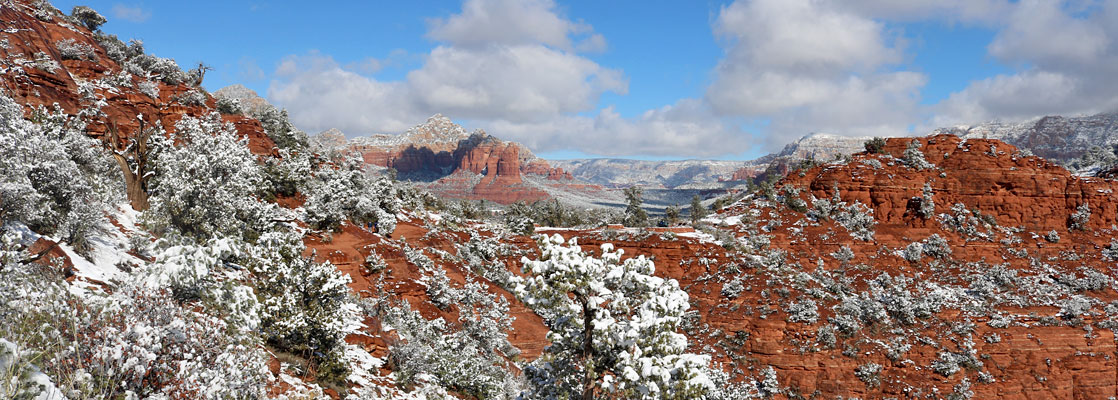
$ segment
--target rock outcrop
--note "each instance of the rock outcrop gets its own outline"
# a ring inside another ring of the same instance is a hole
[[[6,77],[0,80],[0,88],[19,103],[50,108],[56,104],[66,113],[73,114],[100,103],[100,115],[95,116],[87,129],[90,136],[105,139],[109,129],[117,129],[123,138],[134,134],[140,127],[140,116],[149,123],[157,120],[169,132],[175,132],[175,123],[184,116],[202,117],[210,113],[215,104],[214,99],[188,83],[170,84],[158,79],[150,79],[124,72],[122,66],[111,58],[89,30],[77,24],[71,24],[59,17],[50,17],[45,21],[33,16],[38,9],[51,6],[45,2],[20,0],[0,8],[0,20],[5,21],[6,28],[0,38],[5,45],[0,47],[0,68]],[[233,124],[239,133],[249,138],[249,149],[258,154],[271,154],[274,144],[257,120],[239,115],[222,115],[223,120]],[[91,50],[80,57],[63,53],[60,42]],[[150,85],[148,90],[140,90],[141,85]]]
[[[521,201],[531,202],[551,197],[551,185],[558,185],[568,190],[585,191],[583,186],[561,168],[553,168],[544,160],[537,158],[521,144],[499,140],[480,130],[471,133],[442,115],[434,115],[425,122],[399,135],[376,135],[348,140],[338,130],[330,130],[316,136],[313,141],[359,153],[367,164],[395,170],[399,178],[420,182],[437,194],[448,197],[474,200],[483,199],[505,204]],[[547,185],[537,181],[549,181]]]

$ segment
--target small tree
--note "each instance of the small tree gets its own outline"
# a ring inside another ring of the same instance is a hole
[[[624,189],[624,194],[626,198],[627,206],[626,208],[624,222],[626,226],[646,226],[648,223],[648,214],[642,209],[643,201],[642,197],[643,191],[639,186],[634,186]]]
[[[707,210],[702,206],[701,202],[701,198],[696,194],[691,200],[690,209],[690,216],[692,225],[698,225],[699,221],[707,215]]]
[[[665,217],[669,226],[674,226],[678,221],[680,217],[681,213],[680,209],[678,205],[668,206],[665,210]]]
[[[876,154],[883,153],[886,142],[883,138],[879,137],[875,137],[865,142],[864,143],[864,147],[867,153]]]
[[[536,237],[542,252],[539,260],[522,259],[525,278],[516,279],[514,292],[541,316],[550,330],[547,337],[550,342],[542,357],[524,370],[531,384],[528,398],[697,398],[710,388],[710,381],[703,371],[710,360],[709,356],[685,353],[688,339],[676,331],[689,306],[687,293],[680,289],[677,281],[653,276],[655,267],[652,261],[641,256],[621,261],[622,251],[614,251],[611,244],[602,244],[600,258],[589,256],[573,241],[562,247],[563,237],[556,235],[550,238]]]
[[[101,25],[107,22],[107,19],[96,11],[89,7],[85,6],[76,6],[72,9],[71,16],[91,31],[95,31],[99,29]]]

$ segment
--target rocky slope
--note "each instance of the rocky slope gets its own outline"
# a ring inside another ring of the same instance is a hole
[[[1049,116],[1019,123],[990,122],[971,126],[961,126],[937,129],[934,133],[950,133],[965,138],[997,139],[1021,148],[1030,150],[1037,155],[1056,162],[1065,163],[1083,155],[1093,146],[1098,146],[1108,150],[1118,145],[1118,113],[1104,113],[1096,115],[1071,117],[1057,116]]]
[[[128,71],[115,60],[119,55],[109,53],[88,29],[42,10],[53,7],[44,2],[18,1],[0,8],[0,19],[5,24],[0,39],[0,68],[5,78],[0,80],[0,87],[19,103],[52,107],[55,103],[66,112],[73,114],[93,106],[99,106],[102,114],[94,117],[88,133],[97,138],[105,137],[110,129],[117,129],[124,139],[139,130],[141,117],[149,124],[158,120],[168,132],[174,132],[176,122],[185,115],[199,117],[208,114],[215,100],[196,87],[198,82],[178,82],[174,79],[164,79],[157,73],[147,77]],[[258,154],[270,153],[274,145],[265,133],[259,121],[239,115],[221,115],[224,121],[234,124],[239,133],[247,137],[251,149]],[[190,75],[177,70],[183,76]],[[35,17],[36,11],[42,18]]]

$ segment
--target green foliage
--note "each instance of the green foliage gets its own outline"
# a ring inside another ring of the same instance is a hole
[[[123,191],[114,165],[97,141],[86,136],[82,131],[86,125],[78,118],[65,115],[59,107],[50,111],[41,107],[33,110],[32,121],[24,120],[23,108],[9,97],[0,95],[0,151],[4,156],[0,158],[0,223],[21,222],[40,234],[57,236],[72,244],[80,251],[88,250],[88,237],[104,223],[103,209],[120,198]]]
[[[648,225],[648,214],[642,209],[643,201],[642,195],[644,190],[637,186],[634,186],[624,189],[624,195],[626,199],[627,206],[625,211],[624,224],[628,226],[640,227]]]
[[[697,194],[692,198],[689,209],[690,217],[692,225],[698,225],[702,218],[704,218],[707,214],[707,210],[702,206],[701,202],[701,198]]]
[[[878,137],[874,137],[864,143],[864,147],[866,152],[873,154],[880,154],[884,152],[884,148],[886,144],[885,138]]]
[[[247,139],[238,138],[236,132],[230,124],[222,123],[216,112],[203,119],[185,117],[176,124],[178,146],[158,145],[154,165],[155,174],[151,181],[151,207],[143,216],[144,222],[158,234],[180,234],[202,240],[218,237],[241,237],[251,239],[268,229],[279,212],[274,204],[264,202],[260,197],[266,189],[263,171],[245,144]],[[163,136],[157,133],[152,138]]]
[[[75,6],[72,11],[70,16],[93,32],[99,30],[100,26],[106,23],[107,19],[96,11],[89,7],[85,6]]]

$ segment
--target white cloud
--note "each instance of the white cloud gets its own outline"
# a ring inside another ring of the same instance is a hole
[[[1071,115],[1118,111],[1118,63],[1118,0],[1088,3],[1022,0],[1009,12],[988,50],[992,57],[1009,65],[1017,66],[1019,71],[977,80],[935,107],[936,115],[932,122],[936,125],[968,124],[993,119],[1020,120],[1047,115]]]
[[[501,118],[516,121],[544,120],[560,114],[594,110],[601,94],[606,91],[624,94],[628,88],[622,72],[605,68],[584,57],[538,45],[510,45],[479,48],[436,47],[430,54],[421,68],[408,74],[407,81],[415,99],[428,109],[472,119]]]
[[[701,99],[684,99],[633,117],[624,117],[612,106],[600,110],[603,93],[626,94],[629,87],[624,73],[584,56],[608,48],[606,39],[588,24],[566,18],[553,0],[466,0],[460,13],[429,21],[428,37],[438,42],[417,67],[395,82],[370,77],[397,56],[341,66],[329,57],[315,53],[288,58],[280,65],[268,93],[272,100],[289,108],[296,123],[311,132],[336,127],[356,136],[374,132],[399,132],[437,112],[472,124],[502,138],[521,142],[538,151],[573,149],[600,155],[716,156],[745,153],[754,140],[736,125],[743,121],[765,127],[759,143],[772,149],[811,132],[890,136],[925,132],[934,127],[994,119],[1013,120],[1048,114],[1078,114],[1118,109],[1118,18],[1118,0],[1062,2],[1035,0],[917,0],[902,2],[879,0],[739,0],[720,9],[711,28],[725,50]],[[935,78],[919,71],[905,43],[904,22],[976,26],[997,32],[987,48],[990,58],[1015,70],[975,81],[937,105],[921,105],[921,91]]]
[[[578,53],[605,50],[606,40],[589,26],[559,17],[552,1],[467,0],[461,14],[431,22],[430,37],[444,41],[424,57],[423,64],[398,81],[381,81],[364,74],[360,63],[342,67],[327,55],[314,53],[286,58],[278,67],[267,96],[288,109],[295,124],[312,133],[335,127],[353,136],[377,132],[398,133],[437,112],[456,119],[467,120],[501,138],[521,142],[538,151],[574,149],[594,154],[713,155],[744,152],[748,146],[740,131],[723,123],[699,100],[682,100],[675,105],[649,111],[636,118],[624,118],[610,107],[594,115],[601,96],[607,92],[627,94],[627,80],[622,71],[604,67]]]
[[[139,6],[130,6],[119,3],[113,5],[112,10],[112,15],[116,18],[132,22],[139,23],[147,21],[151,16],[151,12]]]
[[[303,56],[290,56],[283,60],[276,70],[277,79],[272,81],[267,94],[270,100],[288,109],[294,123],[301,128],[313,133],[336,127],[352,135],[364,135],[372,133],[399,133],[428,116],[416,111],[407,101],[407,89],[401,82],[381,82],[342,68],[331,57],[312,52]]]
[[[587,153],[605,156],[630,156],[634,155],[712,157],[743,153],[750,148],[752,137],[713,113],[702,101],[694,99],[683,99],[675,104],[648,111],[635,118],[622,117],[613,107],[607,107],[595,116],[564,116],[553,120],[531,123],[522,123],[500,120],[488,121],[489,132],[500,132],[503,138],[520,142],[538,151],[576,149]]]
[[[558,13],[556,4],[551,0],[469,0],[464,3],[462,12],[447,18],[437,18],[429,20],[430,29],[428,36],[439,41],[462,47],[487,47],[493,45],[517,45],[540,44],[570,51],[580,47],[583,35],[590,44],[581,46],[593,50],[605,49],[604,37],[592,34],[593,30],[590,25],[565,19]]]
[[[928,79],[918,72],[888,70],[903,60],[903,50],[887,32],[883,23],[828,3],[810,0],[757,0],[736,2],[722,9],[715,23],[715,32],[726,38],[727,54],[716,67],[714,82],[708,87],[706,98],[719,113],[768,121],[769,146],[775,147],[797,137],[817,131],[851,135],[874,134],[902,135],[916,115],[920,89]]]

